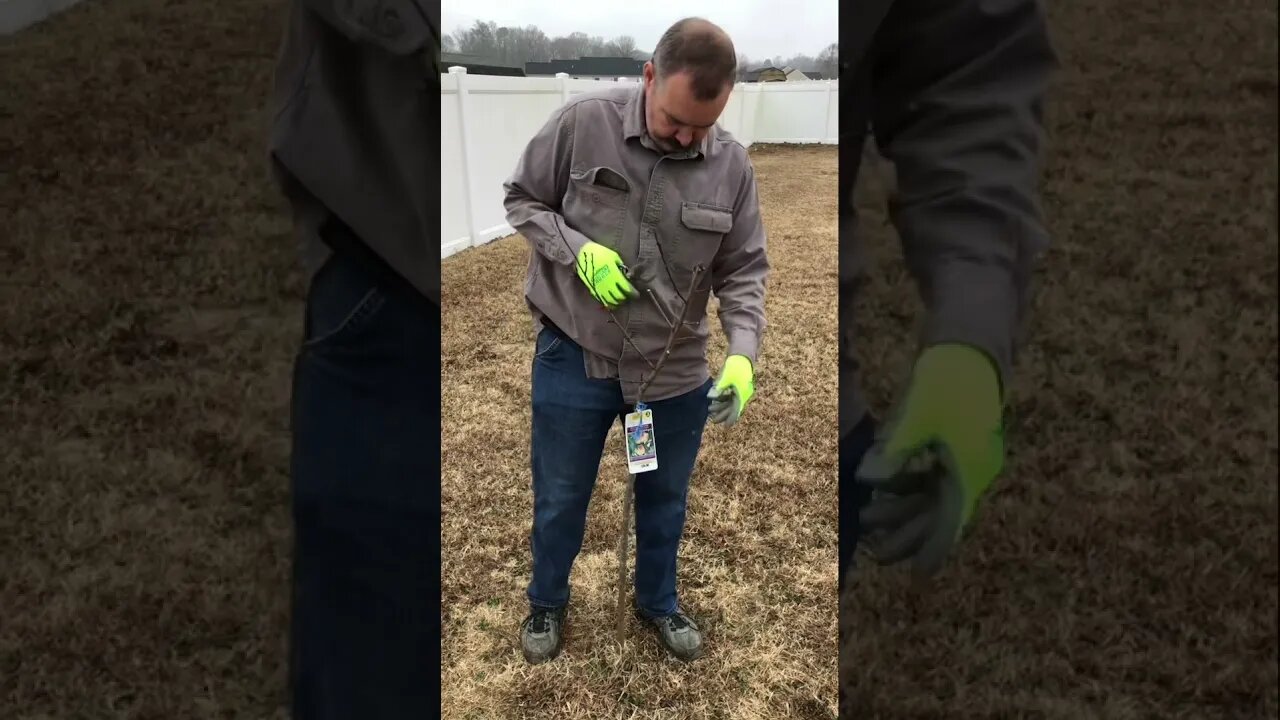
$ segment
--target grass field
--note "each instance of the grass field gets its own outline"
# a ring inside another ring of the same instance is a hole
[[[289,375],[301,327],[301,285],[287,216],[266,176],[263,112],[281,26],[280,4],[238,0],[218,3],[90,0],[41,25],[0,40],[0,268],[0,718],[271,718],[284,703],[289,527],[287,491]]]
[[[520,235],[449,258],[444,264],[443,404],[443,604],[447,615],[442,678],[444,716],[460,718],[820,718],[834,715],[836,694],[835,445],[834,413],[836,212],[837,148],[762,146],[753,148],[772,267],[767,308],[769,326],[757,376],[757,397],[735,428],[709,427],[692,481],[688,521],[680,561],[681,598],[706,633],[710,655],[687,667],[665,657],[655,637],[635,620],[625,647],[614,640],[616,546],[626,474],[618,428],[611,435],[589,514],[587,535],[571,579],[574,597],[564,654],[551,664],[530,669],[520,654],[518,628],[527,610],[524,592],[530,566],[528,537],[532,515],[529,473],[529,380],[533,346],[532,326],[521,292],[530,246]],[[712,368],[719,368],[725,350],[712,307]],[[491,279],[482,285],[470,282],[479,272]],[[514,291],[494,295],[492,282]]]

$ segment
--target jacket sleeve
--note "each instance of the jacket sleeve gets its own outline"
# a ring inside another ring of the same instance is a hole
[[[890,208],[910,270],[917,281],[926,308],[921,344],[963,343],[984,351],[996,365],[1003,392],[1007,394],[1014,354],[1027,315],[1032,264],[1049,243],[1039,207],[1037,190],[1044,96],[1057,62],[1050,42],[1044,8],[1038,0],[898,0],[886,18],[872,48],[872,124],[879,148],[895,165],[899,187]]]
[[[420,0],[300,0],[304,7],[351,41],[370,44],[396,55],[409,55],[426,50],[437,56],[440,43],[438,12],[438,3],[427,3]],[[436,9],[427,9],[432,4]]]
[[[573,265],[581,248],[588,242],[588,238],[567,224],[560,210],[570,174],[576,106],[571,105],[557,111],[529,142],[517,163],[514,173],[504,184],[506,216],[508,223],[531,243],[535,250],[550,260],[565,265]]]
[[[743,181],[735,201],[733,226],[726,235],[712,265],[712,287],[719,303],[719,319],[728,344],[727,355],[743,355],[756,365],[765,327],[765,285],[769,267],[766,250],[766,235],[760,215],[757,184],[753,167],[748,163],[744,172]]]

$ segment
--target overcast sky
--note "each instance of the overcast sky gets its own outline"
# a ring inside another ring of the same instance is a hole
[[[732,38],[738,53],[756,59],[803,54],[815,56],[826,46],[838,40],[838,4],[836,0],[800,0],[790,3],[773,0],[649,0],[640,2],[617,0],[544,0],[536,2],[504,0],[441,0],[443,32],[450,34],[479,20],[496,22],[500,26],[536,25],[552,38],[576,31],[611,39],[620,35],[632,35],[639,49],[651,51],[662,33],[677,19],[693,15],[704,17],[725,29]]]

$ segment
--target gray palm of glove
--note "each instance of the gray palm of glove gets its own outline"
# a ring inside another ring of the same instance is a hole
[[[935,575],[943,566],[957,537],[962,499],[962,490],[946,459],[946,450],[929,450],[912,455],[900,468],[890,467],[877,447],[869,452],[857,471],[859,483],[872,487],[872,500],[860,513],[859,521],[869,549],[878,564],[889,565],[909,560],[912,574],[922,579]]]
[[[719,391],[713,386],[708,392],[707,397],[711,400],[708,418],[711,422],[722,423],[727,427],[733,426],[740,418],[737,401],[736,390],[731,386]]]

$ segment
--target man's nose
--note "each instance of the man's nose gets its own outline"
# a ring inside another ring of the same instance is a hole
[[[693,143],[695,133],[693,129],[689,128],[682,128],[677,132],[676,136],[677,142],[682,146],[687,147]]]

